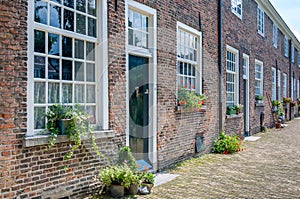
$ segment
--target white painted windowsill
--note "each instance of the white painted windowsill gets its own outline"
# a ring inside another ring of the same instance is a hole
[[[25,147],[30,147],[43,145],[47,145],[48,143],[49,135],[36,135],[32,136],[28,136],[24,138],[23,145]],[[94,134],[96,139],[113,138],[115,135],[113,131],[114,130],[104,130],[100,131],[94,131]],[[59,135],[56,140],[55,143],[69,142],[68,141],[67,135]],[[82,140],[86,140],[89,138],[86,136],[82,138],[84,139]]]

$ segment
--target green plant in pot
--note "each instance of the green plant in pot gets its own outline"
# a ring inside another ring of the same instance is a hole
[[[236,114],[239,114],[241,112],[242,106],[241,104],[238,104],[234,106],[234,108],[236,112]]]
[[[112,196],[115,197],[123,197],[125,188],[129,188],[135,178],[135,174],[131,171],[129,167],[125,166],[111,166],[105,168],[100,172],[99,177],[100,182],[110,191]]]
[[[90,115],[85,112],[83,108],[79,105],[75,105],[74,107],[62,105],[63,104],[55,104],[49,108],[46,114],[47,121],[46,128],[50,134],[48,142],[48,149],[54,145],[57,138],[59,134],[66,134],[68,138],[69,144],[69,149],[64,156],[64,160],[67,160],[71,158],[75,150],[77,150],[81,145],[82,141],[82,137],[87,136],[91,139],[92,148],[99,157],[100,153],[96,144],[94,133],[89,125],[89,121]]]

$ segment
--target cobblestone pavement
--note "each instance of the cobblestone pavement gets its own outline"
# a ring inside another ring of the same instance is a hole
[[[265,133],[261,133],[254,135],[262,138],[254,142],[245,141],[244,146],[245,150],[236,154],[230,155],[221,155],[209,154],[199,158],[195,158],[185,162],[175,169],[169,172],[181,175],[174,180],[165,184],[153,188],[153,192],[149,195],[143,196],[139,196],[136,198],[157,198],[161,199],[166,198],[174,199],[193,198],[282,198],[300,198],[300,120],[296,119],[288,123],[290,125],[282,129],[270,129]]]

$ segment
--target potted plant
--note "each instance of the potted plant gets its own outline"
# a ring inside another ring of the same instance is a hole
[[[296,104],[296,100],[295,102],[292,98],[290,102],[291,107],[292,107],[296,106],[297,102]]]
[[[260,104],[264,104],[263,103],[264,96],[262,95],[256,95],[255,97],[256,103]]]
[[[241,112],[242,106],[241,104],[238,104],[234,106],[234,109],[237,115]]]
[[[229,105],[226,109],[226,113],[227,115],[231,115],[236,114],[236,112],[235,107],[231,107]]]
[[[273,100],[272,102],[272,106],[274,107],[278,107],[282,104],[277,100]]]
[[[291,102],[291,98],[287,97],[284,97],[283,99],[283,103],[286,104]]]
[[[83,136],[90,136],[92,144],[92,149],[96,152],[99,157],[100,153],[96,144],[95,137],[91,128],[88,124],[90,116],[83,109],[80,105],[76,105],[73,107],[60,104],[55,104],[49,108],[46,114],[47,122],[46,126],[46,130],[50,133],[48,143],[48,149],[54,145],[57,138],[59,134],[66,134],[68,138],[69,143],[69,149],[62,159],[67,160],[71,158],[73,154],[73,152],[79,148],[81,144],[81,140]]]
[[[144,171],[144,172],[139,173],[140,185],[141,183],[141,189],[146,188],[147,188],[148,192],[151,193],[152,188],[154,185],[155,175],[153,173]]]
[[[179,88],[178,92],[177,105],[178,109],[179,107],[183,109],[189,109],[195,111],[200,110],[204,104],[206,99],[204,95],[199,94],[194,91],[191,91],[184,88]]]
[[[124,193],[125,188],[129,188],[132,183],[132,179],[134,178],[134,175],[130,168],[126,166],[112,166],[105,168],[100,172],[99,177],[100,182],[108,189],[113,197],[123,197],[125,192]]]

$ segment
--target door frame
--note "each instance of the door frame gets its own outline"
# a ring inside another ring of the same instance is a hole
[[[246,74],[243,74],[243,78],[245,82],[245,86],[246,88],[244,91],[244,111],[244,132],[247,133],[248,136],[250,136],[250,76],[249,69],[250,63],[249,65],[250,58],[249,60],[249,55],[243,53],[243,59],[247,60],[246,61],[245,64]],[[244,66],[245,65],[241,66],[244,67]]]
[[[126,146],[129,146],[129,123],[130,119],[129,110],[129,101],[130,97],[129,88],[129,55],[133,55],[138,56],[145,57],[149,58],[149,128],[149,153],[148,157],[151,162],[153,171],[157,171],[158,167],[157,156],[157,49],[157,29],[156,31],[157,23],[157,17],[156,10],[149,7],[143,4],[136,2],[132,0],[125,0],[125,32],[125,36],[126,64]],[[128,44],[128,12],[129,8],[133,10],[149,16],[149,39],[148,43],[149,47],[148,49],[141,48],[129,45]]]

